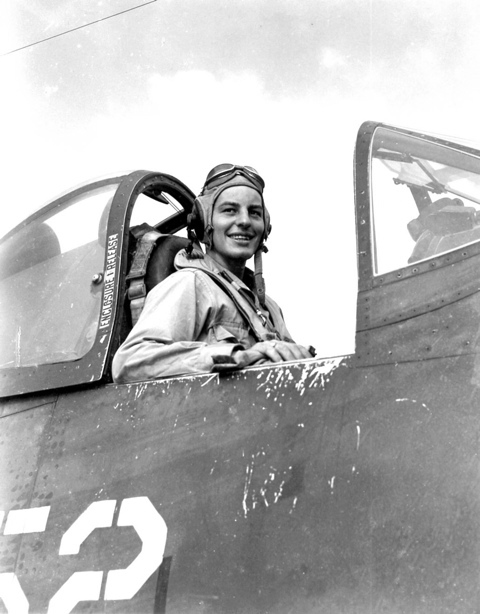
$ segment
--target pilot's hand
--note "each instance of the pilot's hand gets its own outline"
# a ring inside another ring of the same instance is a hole
[[[265,341],[257,343],[247,350],[239,350],[234,355],[235,360],[238,365],[242,367],[254,364],[260,361],[265,362],[272,362],[274,363],[286,361],[293,361],[312,358],[311,350],[301,345],[290,342],[275,340],[270,341]]]

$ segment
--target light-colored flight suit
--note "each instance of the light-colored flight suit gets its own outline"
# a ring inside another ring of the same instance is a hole
[[[144,308],[138,321],[115,355],[112,367],[114,381],[121,383],[148,380],[169,376],[219,371],[237,367],[233,355],[235,351],[249,348],[257,342],[248,325],[233,301],[202,269],[208,268],[218,273],[220,269],[214,260],[206,254],[203,259],[189,259],[183,249],[175,257],[176,272],[148,292]],[[257,308],[270,320],[277,334],[276,338],[292,342],[280,309],[272,299],[266,298],[268,313],[260,307],[258,299],[245,283],[230,273],[240,287],[246,292]],[[266,334],[272,331],[265,328]]]

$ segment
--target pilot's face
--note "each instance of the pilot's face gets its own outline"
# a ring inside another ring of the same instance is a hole
[[[215,202],[212,219],[213,232],[212,239],[212,246],[209,251],[214,259],[228,269],[233,271],[240,266],[244,266],[246,261],[253,256],[260,244],[264,230],[263,207],[262,199],[259,193],[255,190],[246,186],[233,186],[224,190]]]

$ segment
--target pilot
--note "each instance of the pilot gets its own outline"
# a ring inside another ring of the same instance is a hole
[[[262,274],[261,256],[270,228],[270,218],[263,199],[264,181],[253,167],[221,164],[211,170],[189,218],[189,247],[180,251],[175,258],[176,271],[149,292],[140,318],[114,357],[112,368],[114,382],[122,383],[155,379],[161,377],[214,372],[240,368],[248,365],[306,359],[312,357],[314,350],[295,343],[291,338],[278,305],[266,295]],[[255,276],[246,266],[246,262],[255,255]],[[205,253],[201,248],[199,240],[205,245]]]

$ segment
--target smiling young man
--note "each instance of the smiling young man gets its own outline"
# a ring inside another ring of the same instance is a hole
[[[262,274],[261,256],[270,228],[270,218],[263,199],[264,181],[254,168],[223,164],[210,171],[189,220],[189,232],[192,242],[191,249],[181,250],[175,258],[176,272],[150,291],[140,318],[114,357],[112,371],[115,382],[129,382],[183,374],[200,373],[240,368],[248,365],[311,358],[311,350],[293,342],[286,328],[281,311],[276,303],[266,295]],[[246,266],[246,261],[255,256],[255,276]],[[201,250],[198,240],[205,244],[205,253]]]
[[[207,248],[207,252],[217,263],[234,273],[238,278],[243,279],[246,261],[252,257],[259,247],[264,235],[265,227],[263,216],[263,204],[260,194],[255,190],[247,186],[240,185],[230,187],[221,193],[216,200],[212,216],[212,225],[213,229],[211,247]]]

